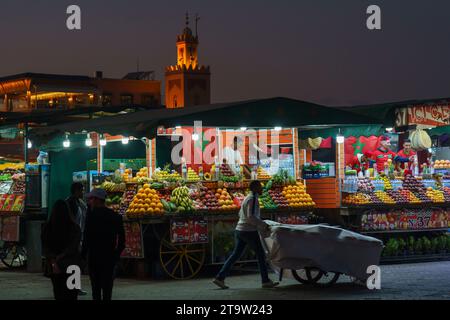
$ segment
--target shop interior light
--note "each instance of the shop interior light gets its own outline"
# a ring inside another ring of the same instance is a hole
[[[394,130],[393,129],[392,127],[389,127],[385,129],[386,131],[386,132],[390,133]]]
[[[71,143],[67,134],[66,133],[65,140],[63,142],[63,147],[65,148],[69,148]]]
[[[100,146],[106,146],[107,142],[106,138],[102,135],[100,138],[100,141],[99,139]]]
[[[340,144],[344,143],[345,139],[343,135],[338,134],[336,137],[336,141],[339,145]]]
[[[246,131],[247,129],[247,127],[241,127],[240,130],[242,131]]]
[[[192,136],[192,140],[194,141],[198,141],[199,139],[199,135],[197,133],[193,133]]]
[[[280,131],[283,129],[279,126],[277,126],[273,129],[276,131]]]
[[[122,140],[122,144],[128,144],[129,142],[129,138],[127,137],[123,137]]]
[[[32,148],[32,143],[29,139],[27,145],[29,150],[30,149]]]
[[[87,137],[85,141],[85,145],[88,147],[91,147],[93,143],[91,137],[90,139],[90,135],[88,132]]]
[[[174,128],[178,129],[181,129],[181,126],[177,126]]]

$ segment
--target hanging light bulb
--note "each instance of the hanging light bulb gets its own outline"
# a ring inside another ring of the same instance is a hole
[[[31,149],[32,147],[32,143],[29,139],[27,145],[28,149]]]
[[[246,131],[247,129],[247,127],[241,127],[240,130],[242,131]]]
[[[123,137],[122,140],[122,144],[128,144],[129,142],[129,138],[127,137]]]
[[[344,143],[345,139],[343,135],[339,134],[336,136],[336,141],[339,145],[340,144]]]
[[[276,131],[280,131],[283,129],[279,126],[277,126],[273,129]]]
[[[68,134],[66,134],[65,139],[63,142],[63,147],[65,148],[69,148],[71,143],[69,139]]]
[[[99,141],[101,147],[102,146],[106,146],[107,142],[106,138],[102,135],[101,136],[101,137]]]
[[[192,140],[194,141],[198,141],[199,139],[199,135],[197,133],[193,133],[192,136]]]
[[[85,143],[87,147],[91,147],[93,143],[91,137],[90,139],[90,135],[88,132],[86,140],[85,139]]]

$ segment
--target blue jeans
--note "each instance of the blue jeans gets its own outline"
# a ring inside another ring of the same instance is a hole
[[[241,231],[235,230],[235,247],[230,257],[228,258],[218,274],[217,274],[216,278],[223,281],[229,274],[232,267],[239,259],[242,255],[247,245],[256,253],[257,258],[262,280],[263,283],[270,281],[268,275],[266,264],[265,255],[264,251],[262,247],[259,235],[257,231]]]

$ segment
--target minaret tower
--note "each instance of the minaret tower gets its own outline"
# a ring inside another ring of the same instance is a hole
[[[178,108],[199,105],[210,104],[210,67],[200,66],[198,62],[198,46],[199,44],[197,30],[197,26],[195,37],[189,26],[189,16],[187,12],[186,17],[186,26],[181,35],[178,35],[176,44],[177,50],[177,64],[166,68],[165,79],[165,99],[167,108]],[[200,18],[196,17],[196,26],[199,19]]]

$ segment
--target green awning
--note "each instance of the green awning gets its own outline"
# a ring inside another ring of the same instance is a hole
[[[367,125],[382,124],[382,121],[363,115],[331,107],[327,107],[299,100],[278,97],[274,98],[225,103],[188,107],[177,109],[166,109],[142,111],[125,114],[89,120],[72,122],[59,125],[31,129],[31,139],[36,140],[36,144],[44,144],[56,136],[62,136],[65,132],[76,133],[81,131],[104,133],[115,135],[122,135],[152,138],[156,136],[157,127],[193,126],[195,121],[201,121],[203,127],[239,128],[244,126],[248,128],[272,128],[279,126],[286,128],[298,128],[316,126],[332,126]]]
[[[320,137],[325,138],[332,137],[336,137],[339,133],[346,137],[352,136],[356,137],[363,136],[367,137],[372,136],[377,136],[382,135],[385,131],[384,126],[380,125],[368,125],[364,126],[349,126],[328,128],[307,130],[303,130],[299,129],[299,139],[315,138]]]
[[[441,135],[446,134],[450,134],[450,125],[446,125],[448,126],[442,126],[434,128],[428,131],[428,134],[431,136]]]

